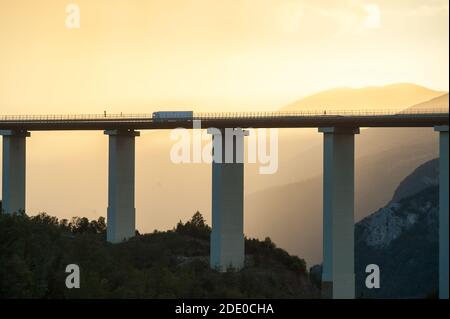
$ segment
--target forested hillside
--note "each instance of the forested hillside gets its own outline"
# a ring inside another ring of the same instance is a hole
[[[104,218],[90,221],[86,218],[74,218],[70,221],[58,219],[45,214],[29,217],[24,214],[8,215],[0,213],[0,298],[310,298],[319,297],[318,289],[310,282],[304,261],[278,248],[268,237],[263,241],[252,239],[246,239],[246,267],[238,272],[220,273],[209,268],[209,243],[210,227],[206,225],[200,213],[196,213],[191,220],[185,223],[180,222],[173,230],[142,235],[138,234],[135,238],[120,244],[110,244],[106,242],[105,235],[106,226]],[[65,285],[66,276],[65,269],[68,264],[77,264],[80,268],[80,289],[67,289]]]

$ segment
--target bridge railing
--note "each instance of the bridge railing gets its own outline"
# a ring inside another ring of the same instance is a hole
[[[410,109],[388,108],[367,110],[361,109],[362,110],[316,108],[312,110],[278,111],[270,112],[195,112],[193,117],[185,118],[172,118],[158,119],[159,121],[170,120],[186,120],[197,119],[201,120],[228,119],[256,119],[260,118],[264,119],[290,117],[306,117],[329,116],[387,116],[400,115],[398,116],[437,115],[448,114],[448,107],[439,107],[423,109]],[[61,122],[84,121],[125,121],[129,122],[136,121],[152,121],[152,113],[132,114],[118,113],[120,114],[58,114],[36,115],[0,115],[0,121],[9,122]]]
[[[438,107],[440,108],[426,109],[412,109],[410,110],[402,108],[392,109],[359,110],[327,109],[326,108],[319,110],[318,109],[310,110],[283,111],[269,112],[237,112],[215,113],[210,112],[208,113],[194,113],[194,118],[201,119],[215,119],[238,118],[269,118],[292,117],[306,117],[310,116],[314,117],[319,116],[382,116],[405,115],[437,115],[448,114],[448,107]]]
[[[146,113],[138,114],[126,114],[121,113],[117,114],[55,114],[33,115],[0,115],[0,121],[67,121],[100,120],[113,120],[134,119],[139,120],[152,118],[152,114],[144,114]]]

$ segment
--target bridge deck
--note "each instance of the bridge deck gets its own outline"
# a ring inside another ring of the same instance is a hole
[[[449,113],[432,111],[407,112],[371,111],[338,111],[328,112],[285,112],[247,113],[197,113],[191,118],[153,119],[151,114],[106,114],[60,115],[6,115],[0,116],[0,130],[17,130],[40,131],[63,130],[91,130],[132,129],[140,130],[153,129],[168,129],[180,127],[187,128],[193,128],[192,120],[201,120],[202,128],[213,127],[271,128],[307,128],[337,126],[342,127],[430,127],[449,124]]]

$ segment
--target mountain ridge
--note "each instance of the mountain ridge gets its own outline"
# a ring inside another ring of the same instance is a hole
[[[445,93],[436,97],[418,104],[412,106],[406,109],[405,112],[411,111],[409,112],[426,111],[447,111],[448,113],[449,103],[449,93]]]
[[[439,162],[435,159],[425,163],[417,168],[400,183],[394,194],[393,199],[389,204],[368,216],[355,225],[355,270],[357,281],[357,296],[365,298],[423,298],[437,294],[438,284],[438,230],[439,192],[438,179],[434,181],[439,169]],[[380,269],[380,289],[369,289],[364,286],[365,266],[372,263],[377,264]],[[433,183],[429,183],[424,181],[433,181]]]
[[[394,83],[382,86],[368,86],[359,88],[343,87],[333,88],[313,94],[292,102],[280,109],[283,110],[296,110],[316,108],[333,110],[346,109],[360,109],[362,105],[366,110],[368,107],[376,109],[393,108],[405,108],[410,107],[415,104],[421,103],[437,97],[448,92],[432,90],[426,87],[411,83]]]
[[[424,178],[432,179],[438,166],[438,162],[434,159],[419,166],[401,182],[394,193],[403,195],[397,197],[392,201],[355,224],[355,268],[356,298],[428,298],[437,296],[438,282],[438,220],[439,186],[435,184],[430,184],[414,192],[406,191],[401,189],[411,190],[415,184],[421,185]],[[376,289],[370,289],[366,287],[365,282],[367,275],[365,267],[370,264],[376,264],[380,270],[380,287]],[[321,279],[322,265],[310,266],[310,277],[318,284]]]

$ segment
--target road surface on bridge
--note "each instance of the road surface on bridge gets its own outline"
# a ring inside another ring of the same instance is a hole
[[[215,113],[195,113],[193,117],[185,118],[161,119],[154,119],[151,114],[91,114],[57,115],[0,115],[0,130],[50,131],[55,130],[102,130],[125,129],[145,130],[158,129],[170,129],[179,127],[188,128],[193,128],[193,120],[200,120],[203,128],[214,127],[269,128],[300,128],[323,127],[432,127],[440,125],[449,125],[449,113],[440,111],[403,112],[381,111],[361,111],[279,112]]]

